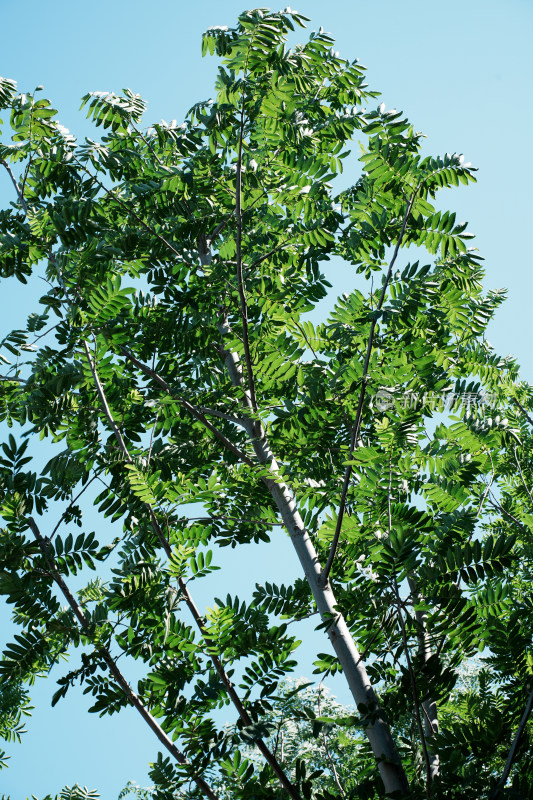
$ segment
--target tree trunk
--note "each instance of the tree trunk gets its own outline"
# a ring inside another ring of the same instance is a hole
[[[320,585],[321,567],[313,544],[299,512],[295,498],[291,490],[279,477],[279,468],[268,443],[262,426],[249,415],[252,409],[250,394],[246,387],[239,358],[236,353],[224,349],[222,354],[233,385],[238,386],[244,391],[245,414],[242,423],[249,437],[259,464],[268,464],[276,479],[263,478],[273,498],[289,534],[309,584],[322,620],[328,623],[328,635],[338,658],[357,707],[363,704],[368,708],[369,721],[364,730],[371,745],[387,795],[396,792],[400,796],[408,792],[409,786],[389,727],[369,679],[364,664],[343,616],[337,609],[335,597],[328,581],[325,587]],[[230,330],[225,319],[218,327],[222,335],[227,336]]]

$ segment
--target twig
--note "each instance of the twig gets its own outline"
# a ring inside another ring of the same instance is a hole
[[[290,237],[288,237],[274,248],[264,254],[251,262],[248,271],[250,271],[256,267],[276,253],[284,249],[289,243]]]
[[[426,789],[427,797],[431,798],[431,784],[433,777],[433,772],[420,711],[420,703],[415,675],[410,655],[405,624],[402,612],[402,602],[400,596],[395,572],[393,572],[393,590],[395,595],[397,608],[398,618],[400,625],[401,633],[410,680],[416,720],[423,752],[424,759],[426,767]],[[392,468],[392,460],[389,454],[389,480],[387,496],[388,520],[388,533],[390,538],[392,531],[391,500]]]
[[[482,510],[484,504],[490,492],[494,479],[495,475],[494,470],[494,466],[491,477],[485,488],[484,492],[480,500],[480,503],[476,515],[475,519],[478,519]]]
[[[155,432],[160,410],[159,407],[156,412],[154,423],[152,427],[148,452],[147,459],[147,466],[151,465],[150,464],[155,436]],[[155,369],[157,346],[154,350],[152,360],[152,369]]]
[[[493,497],[491,492],[491,498],[488,503],[495,509],[507,517],[523,531],[527,531],[527,528],[513,515],[509,512],[500,504],[494,501]]]
[[[311,343],[304,330],[298,321],[295,321],[295,324],[304,338],[308,346],[312,352],[314,357],[318,360],[318,357]]]
[[[79,165],[107,195],[112,197],[121,207],[126,213],[130,215],[147,231],[158,239],[175,255],[181,258],[181,254],[165,237],[158,233],[137,214],[130,205],[129,205],[118,196],[115,189],[107,189],[103,183],[84,165],[77,161]]]
[[[210,247],[213,241],[224,229],[228,223],[234,216],[233,212],[232,212],[226,216],[226,218],[219,223],[208,236],[206,242],[208,247]]]
[[[363,369],[362,380],[355,420],[353,427],[348,458],[351,460],[357,444],[362,418],[362,413],[368,381],[368,370],[371,356],[378,313],[381,311],[383,305],[395,262],[401,246],[408,220],[418,190],[418,186],[412,194],[405,211],[401,230],[382,288],[379,300],[371,323],[367,348]],[[350,480],[353,469],[353,464],[349,463],[346,468],[344,478],[335,531],[327,561],[320,577],[320,584],[326,587],[338,547]]]
[[[245,517],[233,517],[221,515],[222,516],[210,516],[186,517],[187,521],[197,521],[214,522],[219,520],[224,521],[245,522],[249,524],[258,524],[268,526],[266,527],[284,526],[283,522],[272,521],[257,519],[249,519]]]
[[[77,501],[87,489],[91,484],[98,476],[96,473],[85,485],[79,493],[72,499],[60,518],[53,530],[50,536],[50,541],[53,539],[55,534],[66,516],[68,512]]]

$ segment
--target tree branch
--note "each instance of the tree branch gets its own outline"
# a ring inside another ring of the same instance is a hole
[[[427,612],[419,607],[423,599],[420,593],[415,579],[412,575],[408,575],[408,582],[411,594],[413,599],[415,619],[418,626],[419,653],[424,664],[428,662],[432,655],[430,636],[427,629]],[[428,755],[430,759],[430,768],[431,780],[439,773],[439,756],[433,750],[429,743],[433,739],[439,728],[437,706],[436,701],[431,697],[421,703],[421,707],[425,718],[424,726],[427,745]]]
[[[72,507],[87,489],[88,489],[92,482],[98,478],[98,474],[94,474],[92,478],[90,478],[77,495],[72,499],[60,518],[53,530],[50,536],[50,540],[54,539],[55,534],[66,517],[69,511]]]
[[[511,398],[513,403],[518,406],[529,423],[533,426],[533,420],[518,399],[514,398]]]
[[[489,800],[496,800],[505,786],[506,782],[515,759],[518,747],[526,725],[533,709],[533,689],[529,694],[523,714],[510,749],[508,755],[501,778],[489,798]]]
[[[86,167],[78,161],[79,165],[104,192],[115,200],[127,214],[132,216],[134,220],[152,235],[161,241],[172,253],[180,258],[182,257],[180,253],[165,237],[158,233],[136,213],[130,205],[129,205],[118,196],[115,189],[107,189],[103,183],[91,172]]]
[[[242,253],[242,231],[243,227],[242,212],[242,167],[245,107],[245,96],[243,88],[240,121],[237,164],[236,179],[235,212],[237,223],[236,250],[238,292],[240,301],[240,308],[243,325],[243,336],[244,352],[247,374],[247,380],[253,412],[257,413],[257,404],[255,384],[250,350],[248,322],[248,313],[246,295],[243,276]]]
[[[514,459],[518,469],[523,487],[527,494],[533,507],[533,498],[530,491],[527,486],[524,477],[519,461],[517,453],[517,449],[514,445],[513,451],[514,455]]]
[[[329,750],[327,742],[327,736],[322,728],[322,738],[324,749],[334,777],[334,780],[342,796],[343,800],[346,800],[346,793],[340,781],[336,767],[336,766]],[[318,707],[319,717],[321,714],[321,690],[322,684],[320,684],[318,694]]]
[[[107,647],[100,647],[98,651],[101,655],[110,672],[117,682],[132,706],[136,709],[157,737],[160,742],[175,759],[179,764],[191,766],[186,757],[167,736],[145,706],[140,698],[133,690],[118,667]],[[61,591],[83,631],[87,629],[90,623],[81,607],[72,594],[58,570],[50,550],[50,546],[43,537],[34,519],[29,516],[27,523],[33,534],[49,567],[51,576]],[[202,778],[194,773],[191,773],[191,777],[203,794],[211,800],[219,800],[218,796]]]
[[[489,501],[490,506],[498,511],[508,518],[524,532],[527,532],[527,528],[513,515],[509,512],[500,504],[494,501],[493,496],[491,491],[491,498]]]
[[[26,215],[28,214],[28,209],[24,194],[21,188],[20,188],[8,162],[4,159],[0,159],[0,164],[6,169],[16,191],[21,205]]]
[[[105,415],[119,445],[119,447],[126,460],[131,463],[132,460],[121,433],[112,415],[103,389],[98,376],[95,365],[93,361],[86,341],[83,339],[83,345],[87,360],[92,374],[96,389],[101,401]]]
[[[189,591],[186,582],[179,576],[177,581],[181,593],[206,644],[210,650],[210,657],[216,671],[224,685],[228,694],[242,721],[245,726],[253,724],[252,720],[239,697],[221,661],[213,652],[215,645],[206,632],[206,624],[195,603]],[[294,800],[302,800],[297,790],[292,784],[272,752],[260,737],[253,741],[267,762],[268,762],[284,788]],[[148,508],[153,528],[166,554],[170,558],[172,550],[163,532],[153,509],[149,504],[145,504]]]
[[[254,429],[249,393],[243,385],[243,375],[238,353],[223,349],[222,354],[233,385],[242,389],[249,419],[246,429],[259,465],[268,465],[272,478],[265,475],[263,479],[281,515],[305,574],[322,620],[328,622],[327,634],[342,667],[356,704],[370,705],[377,710],[372,721],[365,730],[376,760],[387,794],[396,793],[401,797],[409,791],[408,781],[389,727],[369,679],[365,667],[343,615],[339,612],[336,599],[330,586],[322,586],[319,581],[322,570],[318,556],[300,513],[293,493],[280,474],[279,468],[262,426],[258,434]],[[223,336],[228,334],[227,324],[220,324],[219,329]]]

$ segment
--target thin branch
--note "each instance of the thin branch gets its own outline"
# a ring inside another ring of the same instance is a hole
[[[420,592],[415,577],[408,573],[407,578],[414,608],[414,618],[418,626],[417,635],[419,643],[419,653],[424,664],[428,662],[432,655],[431,638],[427,626],[427,611],[421,605],[424,600]],[[439,755],[432,749],[431,742],[439,728],[437,704],[432,696],[421,702],[421,708],[425,718],[425,732],[430,760],[431,777],[434,778],[439,772]]]
[[[371,324],[365,359],[363,369],[362,380],[355,421],[353,426],[348,459],[351,460],[358,441],[362,418],[362,413],[368,381],[368,373],[374,338],[375,329],[377,325],[377,315],[381,310],[386,296],[386,292],[392,275],[392,271],[401,246],[408,220],[418,190],[418,186],[412,194],[405,211],[401,230],[388,270]],[[335,531],[327,561],[320,577],[320,584],[326,587],[338,547],[350,481],[353,469],[353,464],[349,463],[346,468],[344,478]]]
[[[181,254],[165,237],[158,233],[137,214],[130,205],[129,205],[118,196],[115,189],[107,189],[105,185],[84,165],[78,161],[79,165],[107,195],[112,197],[121,207],[126,213],[132,216],[135,220],[139,224],[152,235],[158,239],[175,255],[181,258]]]
[[[168,175],[169,168],[159,157],[155,151],[153,147],[151,142],[146,137],[140,128],[136,126],[131,117],[129,123],[133,129],[139,136],[146,145],[157,162],[165,171]]]
[[[60,518],[53,530],[50,536],[51,541],[54,537],[54,536],[57,531],[71,508],[88,488],[94,480],[95,480],[99,477],[96,473],[83,487],[76,497],[72,499]]]
[[[491,492],[491,498],[489,501],[490,506],[507,517],[523,531],[527,533],[527,528],[512,514],[505,509],[502,505],[496,502],[493,497]]]
[[[280,244],[268,251],[264,254],[251,262],[249,267],[247,268],[249,272],[256,267],[276,253],[284,249],[290,242],[290,237],[288,237]]]
[[[485,488],[484,492],[480,500],[480,503],[476,515],[475,519],[477,520],[481,513],[484,504],[490,492],[495,476],[494,467],[493,465],[491,477]],[[489,455],[490,458],[490,452]],[[492,457],[491,460],[492,463]]]
[[[152,427],[149,446],[147,458],[147,466],[151,465],[150,464],[155,435],[155,431],[157,422],[159,415],[159,408],[156,413],[155,419],[154,423]]]
[[[386,637],[387,636],[385,628],[386,624],[390,621],[393,615],[393,610],[389,610],[385,616],[384,620],[380,623],[378,629],[376,630],[368,641],[364,649],[360,655],[357,664],[363,661],[369,653],[372,646],[374,642],[381,633],[384,632]]]
[[[145,706],[140,698],[133,690],[120,670],[108,649],[100,646],[98,650],[112,675],[128,699],[131,705],[134,706],[168,752],[181,764],[190,766],[189,762],[186,757],[167,736]],[[89,627],[90,622],[79,604],[70,591],[59,571],[51,554],[50,546],[42,535],[34,519],[29,517],[27,523],[33,534],[49,567],[51,576],[61,591],[83,631]],[[205,796],[213,800],[219,800],[218,796],[200,776],[192,773],[191,777]]]
[[[422,701],[421,706],[422,711],[424,715],[425,720],[427,724],[427,728],[431,735],[431,736],[439,730],[434,728],[434,722],[429,715],[428,710],[427,712],[425,701]],[[429,738],[426,733],[426,739]]]
[[[92,374],[96,389],[101,401],[105,415],[119,445],[119,447],[126,460],[131,463],[132,459],[128,451],[121,433],[112,415],[104,392],[97,373],[95,365],[92,358],[86,341],[83,339],[83,345],[88,363]]]
[[[224,229],[230,220],[233,218],[234,214],[232,211],[231,213],[227,215],[225,219],[216,226],[206,239],[206,243],[209,248],[213,241]]]
[[[210,516],[186,517],[187,521],[196,521],[215,522],[219,520],[224,521],[245,522],[249,524],[258,524],[268,526],[266,527],[284,526],[283,522],[272,521],[257,519],[251,519],[243,517],[239,517],[239,518],[222,515],[218,516]]]
[[[242,248],[243,219],[242,214],[242,168],[245,107],[245,94],[243,89],[240,121],[236,178],[235,211],[237,226],[236,246],[237,280],[243,326],[243,334],[244,354],[246,366],[248,387],[253,411],[257,414],[257,404],[256,393],[249,340],[248,317],[247,301],[243,277]]]
[[[516,445],[513,449],[515,463],[516,463],[520,476],[522,484],[533,506],[533,498],[529,490],[525,481],[523,473],[518,459]]]
[[[182,577],[178,576],[177,580],[180,591],[206,644],[210,651],[209,655],[217,673],[222,681],[231,700],[245,726],[253,725],[253,721],[246,710],[225,670],[221,661],[214,653],[215,644],[206,632],[206,623],[194,602],[186,584]],[[254,742],[265,759],[270,765],[284,788],[294,800],[302,800],[297,790],[292,784],[277,760],[275,756],[261,738],[255,738]],[[148,509],[153,528],[166,554],[170,558],[172,551],[157,519],[153,509],[149,504],[145,504]]]
[[[496,800],[505,786],[512,766],[514,762],[519,744],[526,725],[533,709],[533,689],[529,694],[523,714],[510,749],[508,755],[502,775],[497,785],[491,794],[488,800]]]
[[[58,322],[50,327],[46,331],[39,335],[34,338],[29,344],[32,346],[38,342],[38,341],[46,336],[58,327],[62,323]]]
[[[318,360],[318,357],[310,341],[305,332],[305,331],[298,321],[295,321],[295,323],[300,332],[304,338],[310,350],[312,351],[314,358]]]
[[[27,205],[22,189],[20,188],[8,162],[4,159],[0,159],[0,164],[6,169],[16,191],[21,205],[26,215],[27,215],[28,211]]]
[[[110,196],[117,201],[117,202],[126,213],[131,215],[142,227],[158,239],[175,255],[182,259],[180,252],[164,237],[160,234],[148,223],[137,214],[130,205],[129,205],[118,196],[115,189],[107,189],[105,185],[86,166],[77,160],[78,164],[95,183],[105,192],[105,197]],[[229,220],[233,217],[233,213],[215,228],[206,241],[210,244],[212,240],[225,226]],[[231,190],[223,184],[221,185],[233,196]],[[213,178],[218,183],[218,178]]]
[[[387,508],[388,522],[388,526],[389,538],[392,530],[392,524],[391,501],[392,479],[392,457],[389,453],[389,467],[388,471],[389,473],[389,477],[387,495]]]
[[[198,408],[202,413],[218,417],[227,421],[233,423],[242,427],[245,427],[246,423],[243,419],[220,411],[216,409],[208,408],[210,407],[199,406]]]
[[[346,793],[340,781],[334,761],[329,750],[327,739],[324,729],[322,729],[322,738],[324,749],[334,777],[334,780],[340,792],[342,797],[346,800]],[[319,717],[321,714],[321,696],[322,682],[319,686],[318,695],[318,707]]]
[[[281,718],[278,724],[277,728],[276,735],[273,752],[275,757],[277,757],[277,753],[280,737],[281,730],[284,723],[284,720],[285,719]]]
[[[519,408],[522,412],[529,423],[533,426],[533,420],[518,399],[514,398],[512,398],[512,402],[519,407]]]
[[[148,452],[147,459],[147,466],[151,465],[150,464],[155,436],[156,429],[158,417],[159,417],[160,409],[158,408],[156,412],[154,423],[152,427]],[[155,367],[156,360],[157,346],[154,350],[152,360],[152,369],[156,368]]]
[[[31,149],[24,173],[21,184],[21,195],[23,199],[25,195],[25,189],[27,180],[32,162],[35,155],[35,151]],[[35,105],[34,98],[32,98],[31,105],[28,139],[31,148],[32,140],[33,129],[34,115],[34,111]],[[26,213],[27,215],[27,209],[25,209]]]
[[[410,655],[406,630],[405,623],[403,618],[402,609],[403,604],[401,600],[397,582],[396,574],[393,571],[393,590],[395,595],[398,617],[408,670],[410,680],[416,720],[420,738],[426,769],[426,789],[427,797],[431,798],[431,784],[433,777],[433,773],[431,761],[427,745],[425,733],[420,712],[421,703],[419,697],[416,679]],[[392,472],[392,459],[389,455],[389,480],[387,496],[388,520],[388,533],[390,538],[392,531],[391,498]]]

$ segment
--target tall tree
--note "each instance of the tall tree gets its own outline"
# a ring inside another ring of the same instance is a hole
[[[486,326],[504,295],[482,292],[480,256],[467,246],[466,224],[433,206],[437,190],[471,182],[474,170],[459,156],[421,157],[420,135],[398,111],[362,107],[377,96],[364,84],[364,67],[340,58],[322,29],[290,49],[286,37],[306,19],[288,9],[277,14],[263,9],[242,13],[235,28],[211,28],[203,38],[203,50],[220,57],[215,100],[194,105],[183,124],[143,126],[144,101],[128,89],[120,95],[97,92],[83,98],[90,118],[106,131],[101,141],[78,142],[56,122],[56,112],[38,91],[19,95],[10,79],[0,82],[1,108],[10,110],[11,140],[1,145],[0,160],[14,187],[14,202],[0,216],[0,270],[4,279],[42,275],[50,286],[37,311],[1,342],[7,367],[0,383],[3,419],[24,438],[6,437],[1,463],[1,590],[15,607],[14,619],[22,628],[0,662],[2,681],[14,686],[48,670],[69,648],[81,648],[80,660],[60,683],[54,703],[78,680],[96,698],[92,710],[111,714],[131,704],[150,727],[165,750],[153,771],[160,798],[182,791],[215,799],[221,774],[235,768],[234,797],[332,797],[329,789],[314,789],[304,758],[285,763],[270,739],[280,679],[294,669],[297,642],[286,624],[318,612],[331,652],[316,655],[319,673],[343,672],[358,711],[349,723],[360,735],[357,797],[476,797],[503,790],[511,772],[525,798],[533,783],[516,756],[531,751],[527,723],[531,605],[527,581],[529,562],[530,390],[519,383],[515,362],[497,357],[483,337]],[[233,547],[264,540],[274,546],[286,531],[303,567],[290,586],[267,583],[245,601],[231,594],[202,613],[194,602],[194,583],[215,568],[210,542]],[[493,661],[483,714],[498,707],[500,728],[475,721],[476,708],[448,708],[459,665],[485,646]],[[335,255],[361,276],[361,289],[341,296],[327,322],[312,324],[307,316],[330,288],[320,265]],[[356,138],[362,139],[361,173],[355,185],[339,191],[335,182]],[[30,471],[29,443],[39,436],[59,446],[40,474]],[[103,518],[98,534],[85,532],[84,502],[93,500]],[[253,741],[265,766],[240,768],[238,751]],[[212,713],[232,703],[237,727],[220,729]],[[146,674],[134,689],[127,677],[129,658],[145,662]],[[86,588],[74,592],[70,577],[89,572]],[[188,516],[190,503],[202,504],[202,518]],[[105,560],[113,565],[109,580],[98,577]],[[491,693],[496,681],[504,686],[497,701]],[[481,769],[488,746],[495,756]]]

